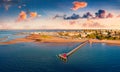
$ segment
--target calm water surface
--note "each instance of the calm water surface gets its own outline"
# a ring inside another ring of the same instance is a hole
[[[110,46],[103,44],[96,43],[91,46],[88,44],[80,49],[71,56],[68,58],[68,62],[65,63],[63,62],[55,56],[58,55],[60,53],[67,52],[71,50],[80,44],[81,43],[17,43],[19,44],[5,45],[0,45],[0,72],[64,72],[62,71],[67,72],[120,72],[120,46]],[[11,34],[16,32],[11,31],[13,32],[3,33],[5,32],[1,33],[1,35],[4,34]]]

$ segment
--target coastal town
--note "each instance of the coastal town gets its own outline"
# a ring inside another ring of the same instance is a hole
[[[50,36],[58,37],[66,39],[91,39],[106,40],[120,40],[120,30],[80,30],[78,31],[65,31],[51,32],[31,32],[28,34],[32,35],[36,35],[47,36],[45,37]]]
[[[25,37],[19,38],[18,38],[4,42],[0,42],[0,44],[12,44],[24,42],[45,42],[43,43],[50,42],[58,43],[63,42],[82,42],[86,40],[88,40],[93,43],[93,42],[96,43],[104,43],[115,44],[120,45],[120,30],[91,30],[85,29],[87,30],[65,30],[59,31],[61,30],[55,31],[41,31],[25,32],[21,32],[13,35],[15,36],[19,36],[26,35]],[[2,37],[1,40],[3,40]],[[4,39],[6,39],[5,37]]]

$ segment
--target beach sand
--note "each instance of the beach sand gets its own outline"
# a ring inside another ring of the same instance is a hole
[[[64,38],[49,36],[51,37],[44,37],[40,35],[32,35],[28,36],[24,38],[18,38],[10,41],[4,42],[0,42],[0,44],[4,45],[7,44],[13,44],[25,42],[43,42],[45,43],[52,42],[58,43],[63,42],[61,43],[68,42],[81,42],[85,41],[85,39],[81,40],[69,39],[64,39]]]
[[[35,35],[31,35],[24,38],[18,38],[10,41],[4,42],[0,42],[0,44],[4,45],[9,44],[13,44],[25,42],[39,42],[37,43],[41,42],[48,43],[50,42],[57,43],[63,42],[61,43],[68,42],[83,42],[87,40],[88,39],[67,39],[58,37],[50,36],[45,36],[37,35],[33,34]],[[101,40],[93,39],[88,40],[93,43],[105,43],[109,45],[120,45],[120,40]]]

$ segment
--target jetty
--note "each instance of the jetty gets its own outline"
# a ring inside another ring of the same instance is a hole
[[[63,53],[58,55],[58,56],[62,61],[67,62],[68,57],[74,53],[79,49],[84,46],[90,41],[88,40],[87,40],[83,42],[78,46],[69,52],[67,53]]]

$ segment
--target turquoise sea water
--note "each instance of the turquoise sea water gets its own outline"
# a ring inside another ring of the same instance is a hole
[[[96,43],[91,46],[88,44],[80,49],[68,58],[68,62],[63,62],[55,56],[61,53],[70,51],[71,50],[80,44],[81,43],[17,43],[19,44],[4,45],[0,45],[0,72],[120,72],[120,46],[111,46],[104,44]],[[2,34],[6,34],[6,37],[9,33],[11,35],[17,31],[4,31],[0,33],[0,36],[2,36]]]

